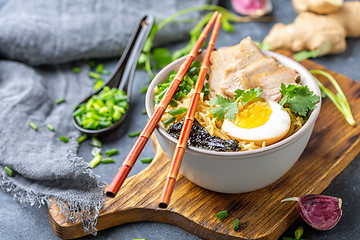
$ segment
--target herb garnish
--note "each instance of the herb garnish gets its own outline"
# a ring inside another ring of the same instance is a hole
[[[238,112],[239,111],[238,104],[239,100],[243,106],[252,101],[255,101],[260,96],[263,91],[261,88],[258,87],[256,88],[244,90],[239,89],[235,91],[235,93],[234,100],[229,98],[225,98],[219,95],[216,95],[216,98],[212,98],[210,101],[211,106],[212,105],[218,105],[210,111],[214,114],[214,116],[218,121],[222,121],[224,117],[229,120],[233,120]]]
[[[306,116],[308,112],[314,110],[316,107],[316,103],[318,103],[320,99],[320,97],[315,94],[306,86],[290,84],[286,87],[285,84],[281,83],[280,93],[284,96],[283,97],[279,103],[282,107],[286,104],[288,104],[290,109],[295,113],[301,116]]]
[[[335,79],[329,74],[328,73],[321,70],[310,70],[310,73],[314,75],[315,74],[319,74],[329,79],[334,86],[337,92],[336,95],[328,89],[315,77],[316,80],[320,88],[323,92],[334,104],[338,109],[344,116],[349,125],[354,126],[356,124],[352,114],[350,106],[347,100],[345,95]]]

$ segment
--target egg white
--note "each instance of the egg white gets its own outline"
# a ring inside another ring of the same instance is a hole
[[[239,127],[230,121],[226,119],[225,120],[222,126],[222,130],[226,132],[229,136],[239,140],[249,142],[253,142],[258,145],[262,145],[263,141],[267,146],[281,140],[289,131],[291,122],[290,117],[286,110],[283,109],[282,106],[275,102],[270,100],[266,100],[269,104],[272,112],[267,122],[262,125],[258,127],[248,129]]]

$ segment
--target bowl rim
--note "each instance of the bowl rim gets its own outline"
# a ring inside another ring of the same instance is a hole
[[[296,66],[296,68],[290,67],[298,71],[304,72],[301,74],[305,74],[304,78],[313,83],[312,89],[307,85],[310,89],[312,91],[320,97],[319,101],[316,105],[316,109],[312,111],[309,118],[303,126],[302,128],[292,135],[285,139],[283,139],[278,142],[265,147],[249,151],[227,152],[220,152],[212,150],[208,150],[199,148],[192,146],[187,146],[185,151],[189,152],[196,155],[203,155],[203,154],[215,156],[229,156],[238,157],[245,156],[249,157],[262,155],[270,152],[279,150],[296,141],[308,131],[311,130],[320,112],[322,101],[321,96],[320,89],[317,84],[315,79],[312,75],[304,66],[292,59],[281,54],[272,51],[262,50],[263,54],[264,52],[267,57],[273,57],[283,64],[286,62]],[[158,73],[156,75],[150,84],[145,98],[145,103],[148,117],[150,118],[154,111],[154,109],[151,109],[151,99],[150,99],[153,89],[159,84],[157,82],[161,77],[162,79],[164,74],[171,69],[175,68],[175,66],[184,61],[187,56],[183,56],[167,65]],[[156,128],[160,134],[175,145],[176,145],[178,140],[170,135],[164,129],[157,125]],[[202,54],[204,52],[200,52],[198,55]]]

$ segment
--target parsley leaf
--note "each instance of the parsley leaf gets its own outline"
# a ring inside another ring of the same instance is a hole
[[[239,112],[238,104],[239,100],[243,106],[247,104],[249,102],[256,100],[261,94],[263,90],[258,87],[253,89],[243,90],[239,89],[235,91],[235,100],[229,98],[225,98],[219,95],[216,95],[216,98],[211,98],[210,100],[210,104],[213,105],[218,105],[210,110],[218,121],[222,121],[224,117],[229,120],[233,120],[234,119],[236,114]]]
[[[235,91],[236,95],[234,96],[235,98],[236,99],[240,97],[241,103],[243,106],[247,104],[247,103],[258,99],[255,98],[258,98],[261,94],[264,91],[259,87],[257,87],[257,88],[245,90],[241,90],[239,89]]]
[[[315,94],[306,86],[289,84],[290,85],[286,86],[282,83],[281,85],[280,92],[283,96],[283,97],[279,103],[280,105],[284,106],[284,104],[288,103],[289,107],[293,112],[302,116],[306,116],[308,112],[309,111],[313,110],[317,107],[316,106],[315,104],[319,102],[320,98]]]

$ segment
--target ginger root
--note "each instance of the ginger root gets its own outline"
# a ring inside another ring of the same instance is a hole
[[[319,14],[325,14],[332,13],[338,11],[342,8],[343,4],[343,0],[292,0],[292,4],[294,8],[298,13],[305,12],[313,12]]]
[[[346,48],[346,44],[345,37],[360,37],[360,1],[353,1],[351,2],[345,2],[341,10],[335,13],[326,15],[319,15],[308,12],[301,12],[297,17],[292,24],[286,25],[282,23],[275,24],[263,41],[264,44],[269,44],[272,51],[280,48],[288,48],[296,52],[304,50],[309,50],[311,51],[318,50],[318,56],[327,55],[325,54],[343,52]]]

